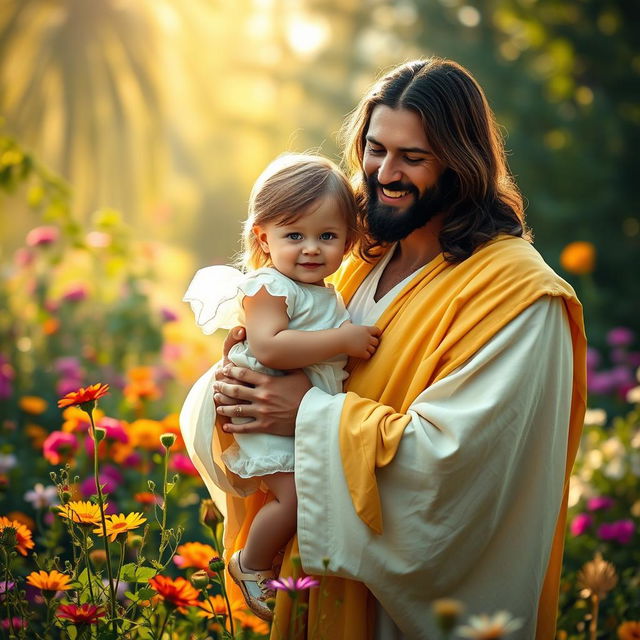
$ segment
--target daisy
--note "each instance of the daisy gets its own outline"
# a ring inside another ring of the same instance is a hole
[[[517,630],[522,627],[522,619],[514,618],[507,611],[500,611],[491,616],[484,614],[470,617],[469,621],[469,626],[458,627],[457,632],[460,636],[477,640],[498,640],[507,634]]]
[[[99,506],[89,501],[71,501],[64,505],[58,507],[60,516],[65,517],[78,524],[85,525],[94,525],[100,522],[101,519]],[[104,503],[105,511],[108,505]]]
[[[42,570],[32,572],[27,578],[27,583],[44,591],[64,591],[68,590],[72,587],[68,584],[71,578],[67,575],[54,570],[48,573]]]
[[[126,533],[137,528],[147,520],[140,513],[135,512],[126,515],[122,513],[118,515],[114,514],[106,517],[106,531],[111,543],[115,541],[118,535]],[[104,534],[100,526],[92,531],[101,536]]]
[[[68,393],[58,401],[58,407],[62,408],[74,405],[78,405],[84,408],[84,406],[93,403],[108,393],[109,389],[109,385],[107,384],[98,383],[82,389],[82,387],[75,391]]]
[[[15,520],[11,520],[5,516],[0,516],[0,534],[6,530],[7,530],[7,536],[11,536],[11,529],[15,534],[15,544],[14,548],[22,555],[26,557],[28,549],[31,549],[36,545],[32,539],[32,532],[23,524]]]

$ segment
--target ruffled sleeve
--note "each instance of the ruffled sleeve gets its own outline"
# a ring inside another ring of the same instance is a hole
[[[292,281],[274,269],[264,267],[246,275],[232,267],[220,265],[198,269],[182,300],[189,303],[196,319],[196,323],[206,335],[211,334],[219,329],[229,329],[245,323],[241,300],[246,296],[253,296],[264,286],[273,297],[285,297],[288,313],[294,302],[296,287]]]

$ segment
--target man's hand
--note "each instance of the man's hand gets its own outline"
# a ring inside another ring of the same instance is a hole
[[[253,418],[251,422],[241,424],[225,423],[221,426],[225,431],[236,433],[270,433],[275,435],[292,436],[295,432],[295,422],[299,406],[305,394],[312,386],[306,374],[301,370],[292,371],[284,376],[271,376],[233,365],[228,359],[228,353],[231,347],[245,338],[244,328],[236,327],[229,332],[223,346],[223,365],[215,372],[214,397],[217,413],[228,418],[236,417]]]
[[[342,333],[345,346],[345,353],[350,356],[368,360],[375,352],[379,344],[380,329],[375,326],[371,326],[355,325],[348,321],[342,324],[338,330]]]

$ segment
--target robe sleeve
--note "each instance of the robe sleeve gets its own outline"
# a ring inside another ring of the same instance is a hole
[[[408,410],[409,420],[395,458],[386,467],[376,470],[385,524],[383,535],[375,535],[355,512],[340,460],[339,427],[345,393],[332,396],[314,388],[303,398],[296,427],[296,485],[298,493],[298,541],[304,569],[312,573],[323,572],[323,559],[329,558],[329,573],[364,581],[405,633],[429,625],[424,604],[435,597],[458,596],[468,604],[470,612],[506,608],[530,619],[543,581],[562,498],[571,396],[572,352],[569,328],[562,300],[544,297],[525,310],[461,367],[422,392]],[[493,561],[517,574],[488,590],[486,581],[496,584]],[[527,588],[515,586],[520,578]]]

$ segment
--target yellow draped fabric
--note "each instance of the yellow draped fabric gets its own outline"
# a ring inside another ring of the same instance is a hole
[[[556,611],[564,535],[569,475],[576,454],[584,416],[586,389],[586,346],[581,307],[572,288],[551,270],[528,242],[518,238],[502,236],[478,249],[470,258],[456,265],[450,264],[440,255],[427,264],[395,298],[376,323],[382,331],[381,345],[370,361],[354,360],[350,361],[350,375],[344,387],[347,393],[340,425],[340,443],[343,467],[356,512],[374,532],[382,532],[383,521],[375,471],[393,460],[409,418],[407,409],[422,391],[463,364],[524,309],[543,296],[560,296],[565,301],[573,345],[574,376],[565,477],[565,493],[538,612],[538,639],[554,638]],[[331,637],[335,639],[369,640],[373,632],[373,599],[361,582],[326,577],[320,590],[312,591],[306,624],[300,626],[300,638]],[[243,546],[248,523],[264,501],[254,497],[250,500],[230,497],[227,538],[232,550]],[[372,268],[372,264],[353,258],[346,261],[334,278],[334,283],[347,303]],[[272,640],[286,637],[289,599],[285,594],[279,594],[276,607],[277,627],[272,628]],[[285,553],[282,575],[292,575],[291,556],[298,552],[295,539]],[[229,521],[236,524],[229,531]]]

